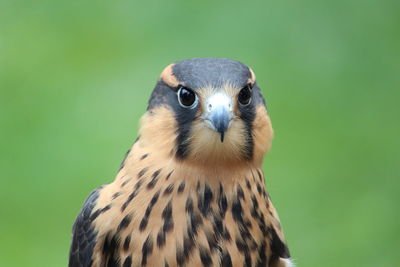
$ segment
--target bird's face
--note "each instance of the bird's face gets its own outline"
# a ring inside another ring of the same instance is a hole
[[[143,120],[142,128],[155,131],[152,135],[147,130],[141,131],[141,136],[147,133],[150,142],[156,142],[165,143],[168,139],[171,147],[170,153],[174,154],[177,159],[197,163],[216,164],[260,160],[270,146],[272,135],[272,128],[265,106],[265,102],[257,85],[253,71],[245,65],[239,62],[227,59],[205,58],[197,58],[181,61],[167,66],[162,73],[149,102],[148,113]]]

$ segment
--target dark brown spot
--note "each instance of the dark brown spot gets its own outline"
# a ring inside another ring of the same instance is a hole
[[[168,195],[172,193],[174,188],[174,184],[173,183],[169,185],[168,186],[165,190],[164,189],[163,196],[164,196]]]
[[[242,211],[242,207],[240,201],[241,200],[235,199],[232,204],[232,208],[231,209],[233,217],[234,220],[238,222],[243,222]]]
[[[248,250],[248,246],[247,245],[242,239],[238,238],[237,238],[235,242],[236,244],[236,246],[240,252],[244,252],[244,251]]]
[[[257,190],[260,195],[261,195],[262,191],[261,185],[258,183],[257,184]]]
[[[116,199],[118,197],[123,193],[121,192],[117,192],[112,195],[112,199]]]
[[[143,217],[139,226],[139,230],[142,231],[145,229],[148,223],[149,218],[152,210],[159,197],[160,191],[160,189],[152,198],[147,208],[146,209],[144,217]]]
[[[132,263],[132,261],[131,256],[128,256],[125,260],[123,266],[124,267],[131,267]]]
[[[107,266],[118,266],[120,260],[117,253],[119,246],[120,239],[118,235],[112,235],[108,233],[105,238],[103,243],[102,252],[106,259],[107,257],[108,259],[106,267]]]
[[[273,227],[270,227],[270,231],[272,236],[271,243],[271,250],[273,255],[284,258],[290,258],[290,253],[285,243],[280,239],[275,230]]]
[[[245,181],[246,181],[246,185],[247,189],[249,189],[250,191],[251,187],[249,180],[246,178]]]
[[[176,247],[176,259],[178,266],[183,266],[186,260],[183,250],[183,248],[177,244]]]
[[[254,183],[257,183],[257,181],[255,177],[253,171],[252,174],[252,179]]]
[[[244,253],[244,257],[245,257],[243,266],[252,266],[252,262],[250,253],[247,251],[245,252]]]
[[[224,226],[221,219],[216,217],[213,217],[213,221],[212,222],[214,234],[216,235],[217,239],[220,239],[224,234],[225,227]]]
[[[124,167],[126,160],[126,159],[128,156],[131,150],[130,148],[125,154],[124,158],[120,165],[120,170]]]
[[[195,246],[194,241],[194,239],[187,236],[184,237],[183,248],[183,252],[185,259],[188,259],[190,257],[191,253],[193,250]]]
[[[174,170],[170,171],[166,177],[166,181],[167,179],[168,181],[171,176],[173,172],[173,171]]]
[[[112,206],[112,204],[108,204],[108,205],[102,208],[97,209],[96,211],[91,214],[90,219],[92,221],[93,221],[101,214],[109,210]]]
[[[237,196],[238,198],[243,200],[245,199],[243,190],[241,186],[239,184],[237,187]]]
[[[232,267],[232,263],[230,255],[228,251],[223,251],[223,253],[221,255],[221,266],[224,267]]]
[[[225,228],[224,233],[224,239],[230,242],[232,239],[230,233],[227,228]]]
[[[172,201],[169,201],[169,202],[164,209],[162,213],[162,218],[164,219],[163,230],[166,234],[167,233],[173,229],[174,225],[173,219],[172,216]]]
[[[252,228],[252,224],[250,220],[246,218],[244,218],[244,224],[246,227],[247,228],[251,229]]]
[[[191,196],[189,195],[186,201],[185,209],[187,213],[191,214],[193,211],[193,200]]]
[[[202,224],[203,222],[203,220],[201,216],[198,212],[192,211],[192,212],[187,214],[190,215],[187,217],[188,229],[188,233],[189,237],[193,238],[197,235],[198,229]]]
[[[210,204],[213,199],[213,194],[209,186],[206,184],[204,188],[204,190],[203,194],[200,193],[198,197],[198,207],[201,213],[205,216],[210,212]]]
[[[147,166],[146,168],[144,168],[140,171],[139,172],[137,177],[140,178],[147,172],[148,168]]]
[[[111,208],[112,206],[112,204],[109,204],[103,208],[98,209],[94,212],[92,214],[90,217],[90,220],[93,221],[101,214],[105,212]]]
[[[132,216],[133,215],[129,214],[125,216],[121,221],[118,227],[118,230],[116,231],[120,231],[124,229],[130,224],[132,217]]]
[[[152,178],[150,182],[147,185],[147,189],[151,189],[154,188],[154,187],[156,184],[159,178],[159,175],[161,171],[161,169],[159,169],[152,174]]]
[[[123,246],[123,249],[126,251],[130,250],[129,249],[131,239],[131,235],[128,235],[125,239]]]
[[[224,191],[222,185],[223,184],[220,184],[219,197],[218,201],[218,205],[221,217],[224,218],[227,210],[227,199],[224,193]]]
[[[258,225],[264,237],[268,237],[267,236],[269,233],[269,228],[267,228],[265,221],[264,215],[260,213],[258,220],[257,218]]]
[[[184,191],[185,187],[185,182],[183,182],[179,185],[178,189],[178,193],[182,193]]]
[[[257,171],[259,178],[260,182],[263,183],[263,176],[261,171],[259,170],[261,169],[257,169]]]
[[[129,204],[136,196],[138,192],[136,191],[139,191],[135,189],[128,197],[126,201],[125,201],[121,207],[121,211],[124,211]]]
[[[236,241],[236,245],[239,251],[240,252],[244,254],[244,265],[242,266],[251,266],[251,258],[248,245],[247,244],[244,240],[237,238]]]
[[[205,248],[201,246],[199,246],[200,258],[203,265],[203,266],[207,267],[212,265],[212,259],[209,251]]]
[[[265,188],[263,188],[263,190],[262,194],[265,200],[266,199],[267,201],[268,197],[267,199],[267,194],[265,190]]]
[[[121,189],[123,187],[131,181],[131,178],[127,178],[121,185]]]
[[[258,254],[257,265],[255,266],[260,267],[267,266],[267,262],[266,247],[266,242],[267,241],[263,240],[260,247],[258,249]]]
[[[161,228],[158,233],[157,236],[157,246],[160,248],[164,246],[165,244],[166,239],[165,234],[165,233],[162,228]]]
[[[134,188],[135,190],[139,190],[139,189],[143,183],[143,180],[138,180],[140,181],[136,181],[138,182],[136,183]]]
[[[211,252],[212,252],[218,248],[218,238],[219,240],[217,233],[215,233],[207,231],[208,232],[205,232],[208,244]]]
[[[143,244],[142,249],[142,260],[141,265],[143,266],[147,265],[147,257],[152,254],[153,248],[153,243],[151,235],[149,234],[146,240]]]
[[[251,197],[252,202],[252,206],[250,210],[250,213],[252,217],[258,219],[260,215],[259,212],[259,205],[257,200],[255,196],[253,194]]]
[[[145,153],[147,154],[142,155],[140,158],[140,160],[142,160],[146,158],[146,156],[147,158],[149,154]]]

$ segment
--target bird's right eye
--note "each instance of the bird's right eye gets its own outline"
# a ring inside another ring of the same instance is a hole
[[[198,100],[197,95],[191,90],[183,86],[180,86],[177,93],[178,97],[179,104],[183,107],[186,108],[193,108],[197,106]]]

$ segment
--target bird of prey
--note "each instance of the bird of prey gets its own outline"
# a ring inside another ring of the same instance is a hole
[[[98,188],[91,193],[75,221],[69,259],[69,266],[223,266],[293,266],[277,213],[265,188],[262,167],[263,156],[270,149],[273,132],[265,102],[253,72],[249,67],[237,61],[218,58],[195,58],[175,62],[164,69],[151,95],[146,113],[141,119],[140,131],[136,141],[128,152],[114,181]]]

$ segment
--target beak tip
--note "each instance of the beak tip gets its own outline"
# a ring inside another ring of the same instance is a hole
[[[209,115],[209,119],[212,125],[212,127],[216,132],[220,134],[220,137],[221,143],[224,142],[225,132],[228,130],[230,122],[232,116],[228,110],[226,108],[220,107],[221,108],[217,108],[210,114]]]
[[[224,140],[224,132],[220,132],[220,139],[222,143]]]

